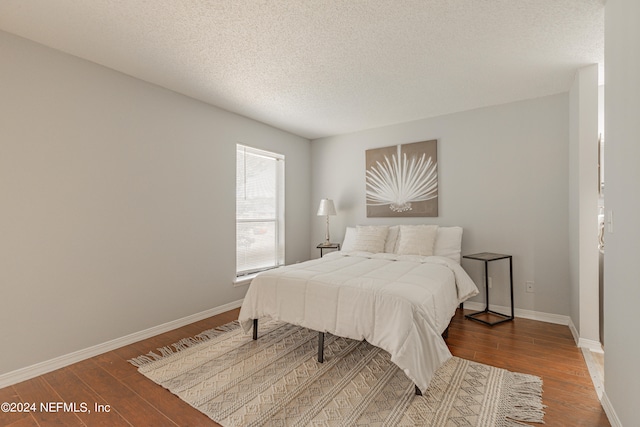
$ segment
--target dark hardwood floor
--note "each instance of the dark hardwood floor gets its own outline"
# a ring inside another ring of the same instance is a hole
[[[170,426],[214,426],[218,425],[178,398],[138,373],[126,360],[236,319],[239,310],[233,310],[92,358],[24,382],[0,390],[0,402],[40,403],[45,402],[75,402],[80,412],[73,413],[67,412],[0,413],[0,426]],[[490,327],[465,319],[459,309],[451,324],[447,341],[452,352],[456,356],[511,370],[540,376],[543,380],[543,403],[547,405],[545,419],[546,426],[610,426],[599,402],[581,352],[576,346],[568,327],[518,318],[513,321]],[[90,412],[81,412],[81,402],[87,403]],[[104,412],[95,412],[95,405],[102,405]]]

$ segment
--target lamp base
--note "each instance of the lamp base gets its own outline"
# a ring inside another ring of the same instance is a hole
[[[324,245],[328,245],[332,244],[330,243],[329,224],[329,215],[327,215],[326,218],[326,226],[325,241]]]

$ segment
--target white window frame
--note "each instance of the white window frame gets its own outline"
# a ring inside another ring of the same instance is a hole
[[[237,144],[236,156],[239,156],[241,151],[246,155],[259,156],[276,161],[276,168],[275,187],[276,197],[275,216],[268,218],[240,218],[236,209],[236,285],[248,283],[257,273],[284,265],[285,242],[284,235],[285,226],[284,221],[284,202],[285,194],[284,181],[285,159],[284,155],[264,150],[258,149],[242,144]],[[275,226],[275,250],[273,254],[273,264],[266,267],[257,268],[239,271],[237,259],[238,253],[238,224],[273,222]],[[240,182],[236,178],[236,195]]]

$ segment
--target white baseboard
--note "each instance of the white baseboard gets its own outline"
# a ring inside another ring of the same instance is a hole
[[[573,337],[576,344],[577,346],[578,344],[580,339],[579,332],[578,332],[576,327],[571,318],[569,318],[569,323],[568,325],[572,334]]]
[[[582,338],[580,337],[576,327],[569,316],[560,315],[533,311],[515,308],[515,317],[524,318],[568,326],[573,336],[576,346],[596,352],[603,353],[602,344],[598,341]],[[485,309],[485,304],[477,302],[465,302],[464,304],[465,308],[479,311]],[[499,306],[495,305],[490,305],[491,310],[506,314],[510,313],[510,307]]]
[[[571,319],[569,317],[569,327],[572,334],[575,342],[578,347],[587,349],[587,350],[598,353],[604,353],[602,345],[599,341],[583,338],[580,337],[580,335]]]
[[[592,340],[581,338],[579,338],[578,343],[578,347],[587,349],[590,351],[597,353],[604,353],[604,351],[602,345],[599,341]]]
[[[604,385],[595,360],[592,353],[589,349],[585,348],[581,348],[583,356],[585,361],[591,378],[596,392],[599,399],[601,402],[604,391]]]
[[[568,316],[539,312],[515,308],[514,313],[515,317],[523,318],[557,324],[565,325],[569,325],[570,319]],[[464,303],[464,308],[472,310],[484,310],[485,303],[469,301]],[[490,305],[490,310],[506,314],[510,314],[510,307],[499,306],[495,305]]]
[[[603,408],[612,427],[623,427],[623,426],[605,392],[604,391],[601,399],[601,403]]]
[[[98,355],[142,340],[198,321],[237,308],[241,306],[243,300],[239,300],[230,303],[150,328],[119,338],[71,353],[0,375],[0,389],[47,373]]]

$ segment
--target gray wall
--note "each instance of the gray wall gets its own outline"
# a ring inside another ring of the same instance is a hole
[[[476,110],[312,141],[312,204],[327,196],[335,200],[339,215],[331,218],[332,240],[341,241],[345,227],[360,224],[429,223],[443,225],[459,225],[464,227],[463,254],[481,251],[492,251],[514,255],[515,304],[517,308],[569,316],[570,310],[569,288],[568,203],[569,98],[567,93],[548,97]],[[439,187],[439,216],[435,218],[419,218],[398,220],[365,218],[365,149],[381,147],[430,139],[438,139]],[[477,283],[481,285],[482,263],[465,260],[463,264]],[[312,245],[321,242],[324,235],[324,223],[321,217],[313,221]],[[508,263],[494,265],[494,287],[508,278]],[[492,304],[509,305],[508,292],[496,290],[492,295]],[[525,293],[525,281],[535,281],[535,293]],[[484,301],[482,294],[475,300]]]
[[[235,145],[239,142],[286,155],[287,215],[286,243],[287,263],[308,259],[310,242],[310,145],[309,141],[43,46],[0,32],[0,266],[0,342],[4,343],[0,364],[1,374],[242,299],[247,288],[231,285],[235,275]]]
[[[638,277],[638,257],[640,253],[640,228],[639,224],[640,200],[640,169],[638,165],[640,156],[640,28],[637,21],[640,14],[640,3],[636,0],[609,0],[606,5],[605,28],[606,71],[605,76],[605,126],[606,132],[605,155],[605,213],[613,212],[613,233],[607,232],[605,236],[605,308],[604,317],[606,342],[605,361],[605,398],[613,407],[620,421],[618,425],[633,426],[638,424],[638,403],[640,395],[640,365],[637,358],[640,353],[640,336],[636,328],[640,317],[638,306],[640,299],[640,281]]]

